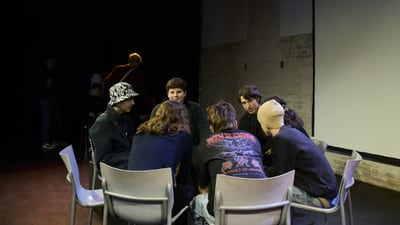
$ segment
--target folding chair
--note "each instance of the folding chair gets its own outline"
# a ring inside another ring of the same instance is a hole
[[[294,202],[292,202],[292,207],[299,208],[313,212],[324,213],[324,221],[325,225],[329,224],[327,220],[327,215],[335,212],[340,209],[341,213],[341,224],[346,225],[347,217],[350,225],[354,224],[353,223],[352,206],[350,191],[351,187],[353,186],[355,182],[354,175],[355,171],[362,159],[362,157],[357,151],[353,151],[352,155],[347,161],[344,169],[339,187],[338,198],[338,203],[334,207],[330,208],[320,208]]]

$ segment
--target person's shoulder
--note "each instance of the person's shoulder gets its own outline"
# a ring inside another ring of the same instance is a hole
[[[187,103],[187,107],[188,107],[190,111],[195,112],[204,112],[204,110],[200,103],[192,101],[188,101]]]
[[[124,64],[118,64],[120,65],[115,65],[113,68],[108,74],[105,78],[106,82],[108,77],[109,78],[111,77],[109,76],[116,74],[116,73],[120,73],[124,71],[128,68],[128,65]]]
[[[198,107],[202,108],[201,104],[197,102],[193,101],[188,101],[188,105],[195,107]]]
[[[93,125],[98,125],[108,123],[109,120],[106,114],[104,113],[100,113],[102,114],[98,115]]]
[[[179,133],[178,131],[178,138],[185,141],[189,141],[192,145],[192,136],[188,133],[184,131],[180,131]]]
[[[296,142],[303,139],[310,139],[304,135],[301,131],[296,128],[289,126],[291,125],[286,125],[282,127],[281,127],[279,131],[274,137],[274,139],[284,140],[292,142]]]
[[[235,132],[239,137],[253,141],[254,141],[258,140],[256,136],[248,131],[240,129],[236,129],[238,130],[235,130]]]
[[[98,116],[97,117],[93,124],[90,128],[89,130],[92,132],[96,132],[104,130],[109,130],[106,127],[110,126],[110,122],[105,113],[103,113]]]
[[[250,114],[246,111],[247,112],[242,113],[239,118],[239,121],[242,121],[248,118],[249,118]]]
[[[160,107],[161,103],[159,103],[155,105],[154,106],[152,110],[155,114],[155,112],[159,107]]]
[[[127,68],[130,66],[127,64],[117,64],[119,65],[115,65],[113,69],[115,70],[116,69]]]
[[[190,137],[190,134],[185,131],[182,130],[178,132],[178,135],[184,137]]]
[[[232,131],[234,132],[234,133],[246,135],[248,134],[252,136],[255,136],[253,134],[246,130],[238,129]]]

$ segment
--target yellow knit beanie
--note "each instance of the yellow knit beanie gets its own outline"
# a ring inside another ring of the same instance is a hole
[[[277,101],[273,100],[269,100],[262,104],[259,108],[257,114],[257,118],[260,124],[263,128],[267,128],[272,129],[279,128],[284,125],[284,110],[283,108]]]

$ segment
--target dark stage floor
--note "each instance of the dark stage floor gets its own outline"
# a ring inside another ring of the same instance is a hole
[[[66,180],[66,170],[62,161],[58,154],[59,149],[41,154],[20,160],[12,160],[6,163],[0,164],[0,224],[9,225],[65,225],[69,224],[70,214],[71,189]],[[393,225],[398,224],[400,193],[361,182],[356,181],[355,185],[352,190],[353,207],[354,225]],[[82,184],[88,186],[89,183],[88,178],[89,165],[83,154],[78,152],[77,154],[80,167]],[[77,206],[76,225],[80,225],[87,224],[88,209]],[[340,213],[337,212],[327,217],[330,225],[340,225]],[[292,224],[297,225],[306,225],[310,221],[305,212],[305,216],[295,217]],[[94,214],[93,225],[101,225],[101,218],[96,214]],[[323,216],[316,214],[315,224],[323,224]],[[303,212],[297,209],[297,212]]]

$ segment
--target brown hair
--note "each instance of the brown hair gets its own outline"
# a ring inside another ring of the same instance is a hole
[[[183,90],[185,93],[187,89],[187,84],[182,78],[178,77],[175,77],[171,79],[167,82],[165,89],[166,87],[167,94],[170,89],[179,88]]]
[[[223,100],[221,100],[215,104],[208,106],[206,109],[208,121],[214,132],[216,132],[235,128],[236,115],[236,111],[234,107],[230,103]]]
[[[259,104],[261,101],[262,96],[255,85],[245,85],[239,90],[238,95],[238,100],[240,104],[241,102],[240,96],[241,98],[241,95],[244,99],[248,100],[251,98],[255,98]]]
[[[175,101],[167,100],[160,104],[160,105],[156,112],[155,116],[151,118],[147,121],[141,124],[137,129],[136,134],[149,134],[166,135],[164,134],[175,135],[182,131],[191,134],[189,118],[187,109],[185,105]]]

